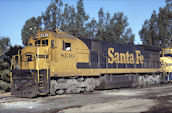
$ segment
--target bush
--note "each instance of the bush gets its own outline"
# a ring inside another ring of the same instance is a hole
[[[11,85],[10,87],[10,83],[5,82],[1,80],[0,81],[0,90],[8,92],[6,91],[10,91]]]

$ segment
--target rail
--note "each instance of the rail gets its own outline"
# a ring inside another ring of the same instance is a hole
[[[39,65],[39,46],[37,49],[37,55],[35,63],[36,63],[37,76],[37,81],[39,84],[39,77],[40,79],[39,70],[40,72]]]
[[[51,58],[51,48],[48,48],[48,50],[46,54],[45,53],[46,62],[47,74],[47,84],[49,80],[48,81],[49,77],[49,69]],[[47,57],[48,55],[48,59]]]
[[[22,69],[21,68],[21,59],[20,50],[18,50],[18,54],[17,55],[13,55],[12,57],[10,70]]]

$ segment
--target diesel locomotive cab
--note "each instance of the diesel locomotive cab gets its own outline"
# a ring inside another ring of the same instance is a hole
[[[166,76],[167,81],[172,81],[172,48],[163,48],[162,51],[160,59],[161,63],[161,68],[162,66],[163,71]]]
[[[54,44],[53,40],[50,38],[48,38],[52,35],[47,31],[38,31],[38,34],[37,32],[36,37],[31,37],[28,42],[28,45],[21,50],[19,50],[18,55],[13,56],[11,66],[11,80],[12,86],[11,91],[12,95],[15,95],[21,97],[32,97],[43,94],[47,93],[50,91],[48,89],[49,85],[48,81],[49,77],[49,66],[50,52]]]

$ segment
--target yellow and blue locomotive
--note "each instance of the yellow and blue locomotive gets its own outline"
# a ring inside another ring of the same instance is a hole
[[[69,93],[75,93],[91,91],[95,89],[105,89],[135,86],[143,86],[155,84],[159,84],[165,78],[160,67],[160,49],[155,47],[150,47],[139,45],[125,44],[121,44],[113,42],[102,41],[82,38],[77,38],[64,32],[60,31],[57,28],[56,31],[52,31],[46,30],[43,31],[39,30],[35,36],[30,38],[28,42],[28,45],[18,52],[18,55],[14,55],[12,59],[11,72],[11,82],[12,86],[11,91],[12,95],[23,97],[33,97],[39,95],[45,95],[49,94],[51,95]]]
[[[160,59],[161,63],[161,67],[163,71],[164,75],[166,75],[166,77],[167,81],[168,81],[172,82],[172,48],[170,47],[168,48],[163,48],[161,52],[161,56]]]

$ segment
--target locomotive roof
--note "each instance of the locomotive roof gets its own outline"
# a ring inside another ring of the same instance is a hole
[[[54,36],[62,38],[69,38],[75,40],[76,40],[76,36],[75,38],[74,36],[69,34],[65,32],[59,31],[58,29],[55,31],[49,30],[47,30],[51,32]],[[133,46],[138,46],[144,49],[144,50],[157,51],[161,51],[161,48],[153,46],[141,45],[137,45],[129,43],[125,43],[125,45],[128,44],[126,45]],[[105,43],[118,44],[122,44],[123,46],[123,43],[118,43],[114,41],[106,41],[94,39],[89,39],[81,37],[78,37],[78,39],[80,39],[85,42],[85,43],[94,41],[97,42]]]
[[[51,33],[57,37],[64,38],[76,39],[77,38],[72,35],[65,33],[53,32]]]
[[[102,40],[92,39],[83,38],[79,37],[79,39],[80,39],[85,42],[92,41],[94,41],[102,43],[107,43],[116,44],[120,44],[125,45],[123,44],[127,45],[126,44],[130,46],[138,46],[144,49],[144,50],[157,51],[161,51],[161,49],[162,48],[153,46],[141,45],[137,45],[129,43],[118,43],[114,41],[106,41]],[[85,40],[86,41],[84,41],[84,40]]]

